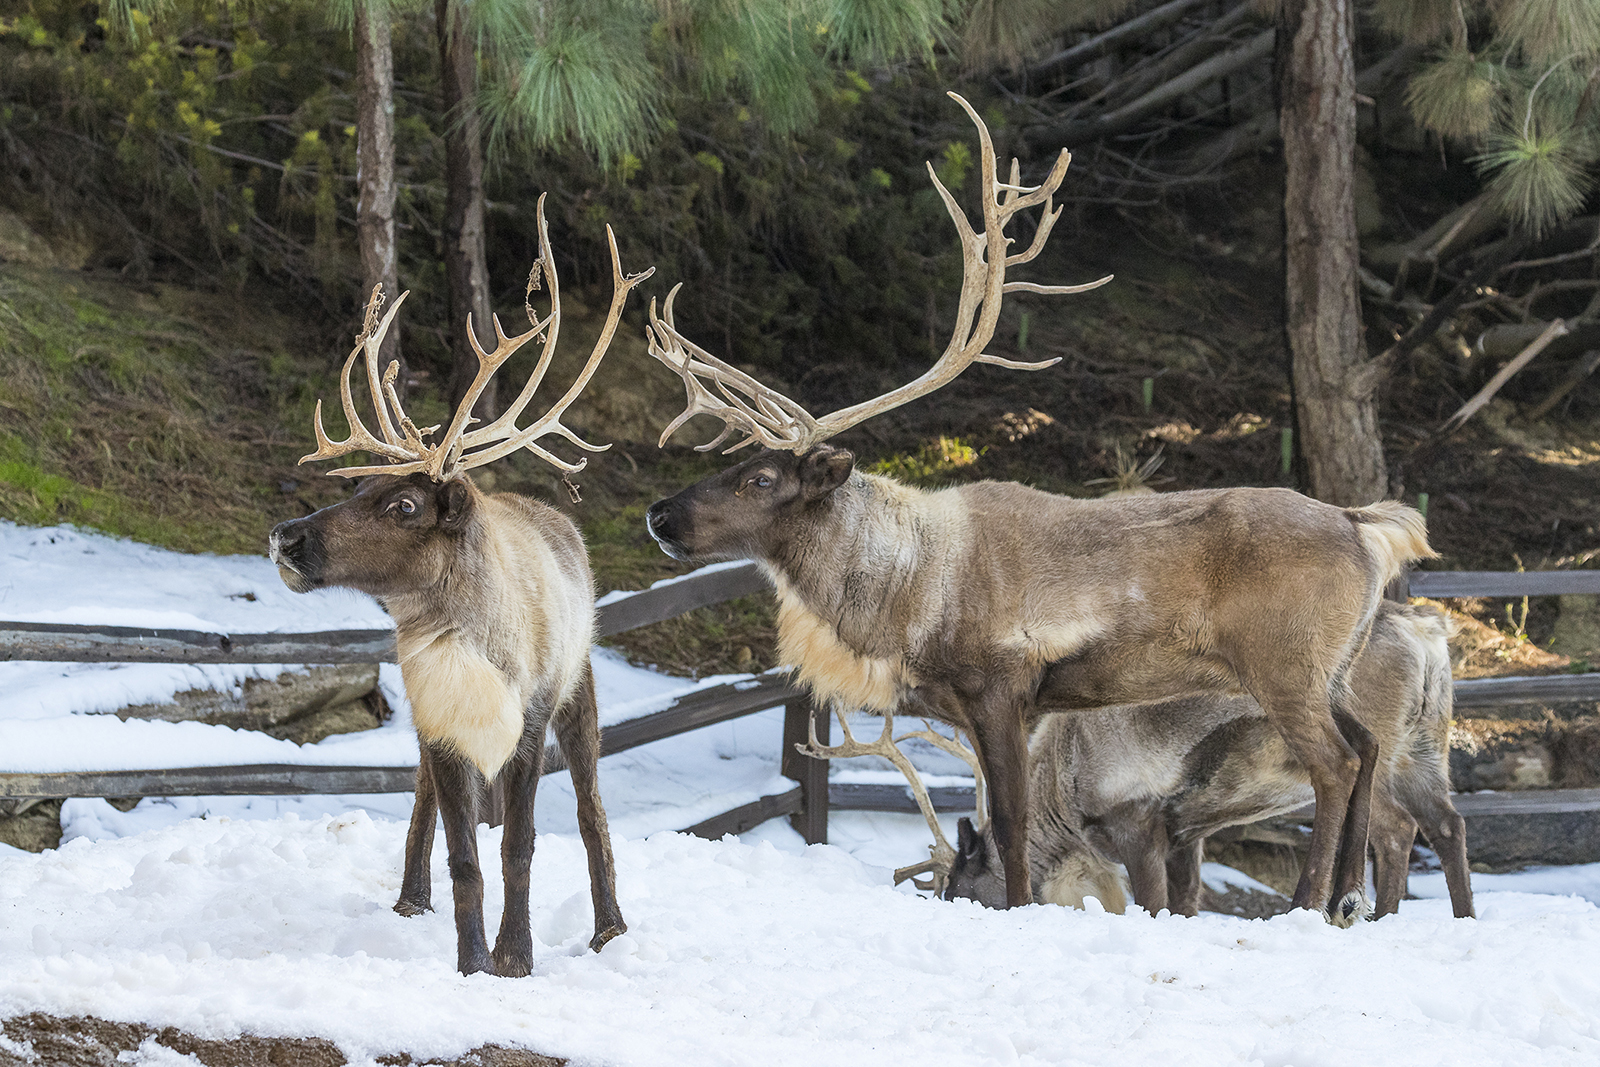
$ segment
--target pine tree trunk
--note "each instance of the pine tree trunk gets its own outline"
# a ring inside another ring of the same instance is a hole
[[[465,5],[459,1],[435,0],[446,126],[445,135],[447,198],[443,234],[446,277],[449,294],[450,338],[453,359],[449,387],[449,401],[454,408],[465,395],[478,369],[478,361],[468,341],[468,314],[481,345],[492,352],[494,345],[485,245],[484,163],[479,119],[471,103],[476,87],[477,58],[467,26]],[[474,405],[473,414],[487,422],[498,414],[497,391],[492,380]]]
[[[358,240],[363,269],[365,298],[376,284],[382,284],[387,303],[399,298],[395,217],[397,188],[395,178],[393,70],[390,15],[384,5],[356,3],[355,10],[358,199],[357,208]],[[396,388],[402,398],[405,392],[406,369],[400,342],[400,324],[397,320],[387,332],[379,359],[384,368],[392,361],[401,362]]]
[[[1285,162],[1285,320],[1295,394],[1299,444],[1312,496],[1344,506],[1372,503],[1386,494],[1387,478],[1374,397],[1377,376],[1367,358],[1362,328],[1357,273],[1358,243],[1353,199],[1356,122],[1355,84],[1352,46],[1353,16],[1351,0],[1282,0],[1278,37],[1280,120]]]

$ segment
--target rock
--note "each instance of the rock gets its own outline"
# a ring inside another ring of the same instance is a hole
[[[1449,774],[1455,791],[1496,790],[1549,787],[1552,782],[1553,761],[1547,742],[1550,730],[1549,722],[1541,720],[1458,719],[1452,726]]]
[[[1225,891],[1220,893],[1207,886],[1202,887],[1200,907],[1201,911],[1225,914],[1247,919],[1268,918],[1290,911],[1290,901],[1288,897],[1276,892],[1265,893],[1236,885],[1229,885]]]
[[[1587,716],[1563,723],[1549,743],[1554,766],[1554,785],[1564,788],[1580,788],[1600,785],[1600,716]]]
[[[62,831],[60,821],[61,800],[39,800],[32,798],[0,800],[0,843],[31,852],[40,852],[59,846]]]
[[[1577,788],[1600,785],[1600,716],[1590,714],[1567,718],[1549,714],[1540,719],[1457,719],[1453,725],[1451,737],[1450,772],[1454,791],[1535,789],[1554,787]]]
[[[9,1041],[0,1042],[0,1067],[112,1067],[129,1062],[156,1063],[197,1062],[205,1067],[338,1067],[349,1062],[336,1044],[320,1037],[266,1037],[250,1034],[224,1039],[201,1038],[173,1027],[157,1028],[137,1022],[113,1022],[89,1016],[63,1017],[37,1013],[0,1020],[0,1030]],[[388,1067],[559,1067],[569,1061],[522,1049],[485,1044],[459,1057],[415,1059],[407,1053],[381,1056],[375,1061]]]
[[[1582,864],[1600,862],[1600,811],[1506,815],[1468,816],[1466,833],[1468,853],[1473,870],[1492,871],[1506,870],[1532,864]]]
[[[1559,595],[1559,615],[1547,646],[1553,651],[1568,656],[1575,660],[1600,661],[1600,597],[1592,594]]]
[[[1247,827],[1230,828],[1206,840],[1204,859],[1236,869],[1286,897],[1294,893],[1305,854],[1292,845],[1275,841],[1229,839],[1242,834],[1276,834],[1276,822]],[[1228,910],[1224,908],[1208,908],[1208,910]]]
[[[275,737],[308,744],[330,735],[374,728],[388,715],[378,684],[377,664],[312,666],[305,670],[286,671],[275,678],[249,678],[235,691],[189,690],[176,694],[170,702],[126,707],[115,712],[123,721],[132,718],[169,722],[192,721],[263,731]]]

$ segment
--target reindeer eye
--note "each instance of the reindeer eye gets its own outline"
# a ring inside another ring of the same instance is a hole
[[[767,489],[772,486],[772,482],[771,478],[765,475],[758,475],[753,481],[758,488]]]
[[[408,498],[402,498],[396,505],[401,513],[405,515],[410,515],[416,512],[416,506],[415,502]]]

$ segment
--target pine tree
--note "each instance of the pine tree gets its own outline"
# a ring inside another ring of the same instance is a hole
[[[1511,223],[1535,238],[1580,210],[1595,185],[1600,159],[1600,4],[1592,0],[1383,0],[1375,10],[1383,26],[1408,41],[1438,46],[1434,58],[1409,83],[1408,100],[1418,123],[1441,136],[1476,150],[1475,164],[1487,179],[1494,206]]]

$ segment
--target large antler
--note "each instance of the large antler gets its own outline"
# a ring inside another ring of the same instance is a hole
[[[697,449],[711,450],[737,431],[745,436],[724,451],[731,452],[754,443],[798,453],[869,418],[941,388],[975,362],[1029,371],[1052,367],[1060,358],[1036,362],[1014,361],[983,353],[995,333],[1004,293],[1019,291],[1050,295],[1078,293],[1104,285],[1112,276],[1081,285],[1051,285],[1005,280],[1007,267],[1030,262],[1039,255],[1062,209],[1053,205],[1053,195],[1064,178],[1072,156],[1064,148],[1042,185],[1022,187],[1018,160],[1012,160],[1009,182],[1001,183],[991,136],[979,114],[959,94],[948,92],[976,124],[979,136],[983,232],[977,233],[930,163],[927,169],[960,235],[963,255],[963,282],[952,339],[934,366],[918,378],[882,396],[815,419],[799,404],[714,357],[682,336],[674,326],[671,295],[659,317],[652,302],[648,334],[650,353],[684,379],[688,400],[687,409],[662,433],[661,444],[695,414],[710,414],[725,421],[725,431]],[[1044,206],[1033,241],[1025,251],[1009,256],[1005,228],[1018,213],[1040,205]]]
[[[835,710],[846,739],[834,747],[820,745],[814,722],[810,723],[808,743],[795,746],[802,754],[821,760],[864,755],[876,755],[888,759],[904,776],[934,838],[930,860],[895,870],[894,881],[897,885],[910,877],[918,890],[942,895],[955,859],[955,852],[942,832],[930,797],[914,765],[898,746],[903,741],[920,738],[967,762],[974,772],[977,801],[976,814],[979,826],[987,825],[986,783],[977,755],[955,740],[940,735],[925,722],[925,729],[904,734],[897,738],[893,736],[894,722],[892,713],[885,713],[882,732],[874,742],[863,742],[856,739],[843,712]],[[930,875],[925,881],[915,877],[924,874]]]
[[[393,385],[399,364],[392,361],[379,381],[378,353],[383,337],[407,293],[403,293],[379,324],[376,316],[383,299],[381,286],[375,287],[368,307],[365,327],[341,374],[341,399],[351,431],[346,441],[332,442],[323,429],[320,400],[316,410],[317,452],[302,458],[301,463],[364,451],[389,459],[386,464],[341,468],[327,472],[342,477],[423,472],[439,482],[524,448],[566,473],[581,471],[587,461],[567,462],[534,442],[547,435],[561,436],[586,451],[600,452],[611,446],[589,444],[560,422],[564,413],[590,381],[608,349],[630,291],[654,273],[654,267],[635,275],[623,275],[615,237],[609,224],[606,229],[613,270],[613,296],[607,318],[585,366],[564,395],[540,418],[520,431],[515,424],[543,380],[556,350],[561,314],[559,282],[552,254],[544,211],[545,195],[539,196],[537,222],[540,250],[526,284],[524,306],[531,329],[515,337],[508,336],[496,314],[492,319],[497,341],[493,353],[483,350],[468,319],[468,338],[479,361],[478,370],[440,442],[430,445],[425,440],[440,427],[418,430],[405,414]],[[535,369],[512,405],[488,426],[470,431],[472,408],[495,373],[527,342],[542,336],[544,342]],[[375,438],[362,423],[354,405],[350,376],[355,359],[365,352],[367,377],[384,440]],[[552,308],[541,320],[531,305],[531,294],[541,287],[547,277]],[[387,408],[392,408],[400,420],[398,433],[391,422]]]

